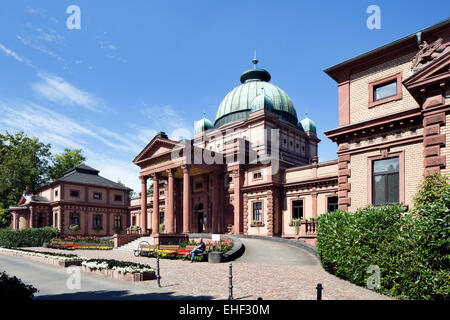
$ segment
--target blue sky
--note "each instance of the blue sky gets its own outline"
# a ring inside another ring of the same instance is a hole
[[[337,84],[322,71],[326,68],[446,19],[450,10],[450,2],[428,0],[425,7],[423,1],[248,1],[240,0],[176,1],[8,1],[0,0],[0,131],[16,132],[20,130],[51,144],[54,152],[60,152],[66,147],[83,149],[87,157],[87,164],[99,169],[102,175],[115,181],[119,179],[132,188],[139,191],[138,168],[131,161],[159,130],[163,130],[175,139],[192,133],[194,121],[201,118],[203,111],[212,122],[220,102],[227,92],[238,85],[241,73],[250,68],[254,49],[258,52],[259,67],[267,69],[272,75],[272,82],[285,90],[293,101],[300,119],[307,113],[316,123],[321,141],[319,148],[319,160],[324,161],[336,158],[336,145],[323,136],[323,131],[337,127]],[[81,30],[68,30],[66,8],[73,3],[81,8]],[[381,30],[368,30],[366,8],[373,3],[381,8]]]

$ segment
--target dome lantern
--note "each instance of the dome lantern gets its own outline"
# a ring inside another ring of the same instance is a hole
[[[308,131],[315,134],[317,133],[316,125],[315,125],[314,121],[308,118],[308,114],[306,113],[304,119],[300,121],[299,125],[301,126],[304,132],[308,133]]]

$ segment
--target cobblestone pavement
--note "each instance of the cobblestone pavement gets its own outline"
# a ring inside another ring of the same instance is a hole
[[[296,299],[305,300],[316,299],[316,283],[322,283],[324,289],[322,295],[323,299],[351,300],[358,299],[389,299],[389,297],[382,295],[340,279],[326,272],[320,265],[316,257],[299,248],[282,243],[272,241],[251,239],[241,239],[246,247],[246,251],[242,257],[233,262],[233,298],[238,299],[256,299],[261,296],[264,300],[275,299]],[[183,295],[194,296],[211,296],[215,299],[227,299],[229,293],[228,286],[229,264],[191,263],[187,261],[178,260],[160,259],[162,291],[169,290]],[[70,252],[88,258],[101,258],[123,260],[147,264],[156,267],[156,258],[136,257],[132,253],[114,250],[104,251],[76,250]],[[157,287],[156,280],[141,282],[139,286],[148,286],[153,292]],[[42,248],[30,248],[38,250],[58,251],[68,253],[68,251]]]

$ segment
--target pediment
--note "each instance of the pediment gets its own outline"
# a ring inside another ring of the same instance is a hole
[[[145,147],[133,161],[133,163],[137,164],[150,159],[159,157],[159,156],[170,153],[177,144],[177,142],[172,140],[167,139],[158,137],[153,138],[149,144]]]
[[[422,68],[404,80],[403,83],[407,89],[411,92],[416,92],[426,87],[439,85],[446,82],[450,77],[450,47],[446,47],[448,48],[441,55],[432,62]]]

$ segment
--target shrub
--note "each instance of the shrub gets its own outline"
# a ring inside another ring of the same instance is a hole
[[[51,239],[59,236],[59,230],[51,227],[45,227],[41,228],[32,228],[17,230],[0,230],[0,247],[5,247],[9,248],[16,247],[33,247],[42,246],[44,242],[49,242]]]
[[[391,206],[373,207],[358,210],[354,213],[339,210],[322,215],[318,223],[317,243],[319,256],[324,269],[337,276],[364,287],[371,273],[367,273],[367,268],[372,265],[377,265],[380,269],[381,287],[378,291],[401,298],[412,299],[450,299],[450,187],[433,187],[432,181],[445,181],[440,177],[434,176],[425,179],[416,199],[420,199],[417,207],[408,213],[404,213],[404,207],[395,205]]]
[[[414,199],[414,205],[416,209],[423,209],[426,205],[431,203],[440,197],[444,191],[448,189],[450,186],[448,182],[448,178],[446,176],[436,173],[426,176],[421,185]]]
[[[38,290],[34,287],[32,285],[28,285],[24,284],[21,280],[14,276],[9,276],[4,272],[0,272],[0,298],[3,302],[3,300],[28,300],[32,299],[34,295]]]

